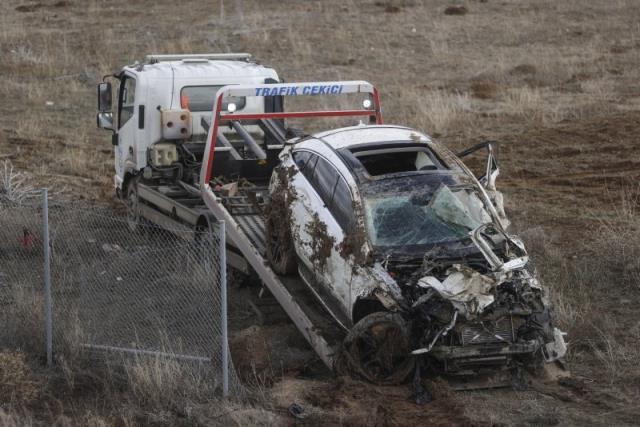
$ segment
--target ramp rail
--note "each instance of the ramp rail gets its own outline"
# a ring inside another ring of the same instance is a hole
[[[265,131],[272,132],[279,142],[286,143],[283,132],[272,122],[277,119],[331,117],[369,117],[371,122],[382,125],[382,116],[378,91],[373,85],[365,81],[345,81],[341,82],[317,82],[253,85],[234,85],[222,87],[217,93],[205,150],[200,177],[200,189],[202,198],[212,215],[219,221],[225,221],[228,239],[252,267],[264,284],[327,366],[333,368],[334,357],[346,332],[315,299],[301,275],[283,276],[276,274],[271,268],[265,256],[265,240],[264,221],[260,210],[245,201],[267,196],[268,188],[255,188],[252,195],[243,192],[232,200],[216,194],[211,184],[216,143],[222,140],[218,131],[221,122],[231,122],[236,129],[241,121],[257,121]],[[223,99],[227,97],[274,96],[316,96],[320,95],[337,96],[356,93],[370,94],[364,101],[361,109],[277,112],[268,112],[256,114],[237,114],[232,104],[223,112]],[[259,152],[249,140],[247,144],[253,152]]]

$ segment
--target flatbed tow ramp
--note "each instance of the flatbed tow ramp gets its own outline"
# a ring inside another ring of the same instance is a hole
[[[207,124],[209,128],[203,160],[198,194],[192,191],[193,204],[203,201],[211,215],[220,221],[225,221],[228,240],[258,275],[264,284],[327,366],[333,368],[335,356],[347,331],[336,322],[315,297],[300,275],[280,276],[272,270],[266,257],[265,225],[260,200],[268,196],[268,187],[256,187],[238,188],[234,195],[224,195],[215,185],[214,156],[226,150],[225,139],[219,131],[221,123],[231,124],[246,141],[248,146],[255,143],[247,133],[242,131],[241,122],[259,126],[278,141],[285,145],[284,129],[275,124],[277,120],[292,118],[335,117],[362,117],[378,124],[382,123],[378,92],[370,83],[363,81],[325,82],[255,85],[250,86],[236,85],[222,87],[217,93],[211,122]],[[357,93],[368,94],[369,100],[363,103],[363,109],[286,112],[268,112],[256,114],[235,113],[233,107],[223,111],[223,98],[263,96],[280,96],[284,97],[324,95],[337,96]],[[193,206],[189,208],[202,210],[203,206]]]

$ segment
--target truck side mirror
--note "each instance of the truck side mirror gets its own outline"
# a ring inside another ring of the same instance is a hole
[[[98,111],[101,113],[111,113],[112,109],[112,90],[110,82],[103,82],[98,84]]]
[[[97,115],[97,124],[98,128],[100,128],[108,130],[113,130],[113,116],[111,112],[99,112]]]
[[[110,82],[103,82],[98,84],[97,90],[98,92],[98,103],[97,126],[102,129],[113,130],[112,98],[112,90]]]

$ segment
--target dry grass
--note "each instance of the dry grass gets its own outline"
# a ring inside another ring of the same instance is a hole
[[[159,356],[137,356],[124,362],[127,381],[131,388],[132,395],[141,403],[159,408],[173,408],[181,412],[185,411],[189,401],[200,400],[215,400],[216,392],[218,385],[215,378],[207,374],[208,370],[206,366],[193,366],[170,358]]]
[[[32,375],[31,370],[27,364],[24,353],[16,352],[0,352],[0,395],[3,396],[3,403],[12,406],[18,406],[27,402],[31,402],[39,397],[40,390],[42,385]]]
[[[24,352],[0,351],[0,425],[54,424],[59,425],[132,425],[149,424],[172,425],[243,425],[248,419],[260,425],[272,425],[279,418],[262,403],[257,405],[249,401],[223,400],[215,393],[215,381],[205,369],[186,365],[167,358],[149,358],[141,357],[122,359],[116,357],[105,362],[94,358],[76,358],[71,361],[64,358],[58,358],[54,370],[42,370],[37,360],[28,360]]]
[[[547,103],[545,103],[539,89],[526,87],[510,89],[507,93],[505,99],[505,109],[518,116],[530,121],[540,121],[542,120],[547,109]]]
[[[640,377],[637,361],[640,356],[640,323],[631,313],[635,312],[634,303],[640,284],[640,220],[638,187],[625,191],[623,199],[612,203],[613,216],[607,220],[602,220],[592,231],[592,238],[580,256],[567,256],[565,248],[556,242],[551,242],[540,228],[524,232],[537,269],[546,285],[551,287],[551,295],[559,326],[568,332],[570,347],[569,360],[575,367],[594,360],[606,374],[607,381],[630,385]],[[620,315],[628,311],[630,316]]]
[[[0,408],[0,425],[7,427],[21,427],[31,425],[33,424],[33,420],[27,416],[9,411]]]
[[[626,190],[619,201],[611,203],[612,216],[601,220],[599,229],[595,236],[592,249],[596,258],[600,261],[598,267],[600,274],[605,276],[606,282],[623,289],[636,290],[640,287],[640,186]]]
[[[419,127],[432,134],[440,134],[452,128],[469,126],[467,113],[472,111],[471,102],[467,93],[449,93],[440,90],[423,94],[423,96],[405,97],[405,100],[411,102],[415,105],[417,118],[413,119],[420,123]]]
[[[43,339],[44,309],[43,295],[29,284],[21,283],[12,283],[2,287],[2,297],[0,301],[3,312],[0,317],[3,321],[3,325],[0,331],[0,345],[10,345],[14,348],[22,349],[37,354],[41,354],[44,348]]]
[[[268,399],[263,395],[256,399],[250,394],[242,395],[247,399],[258,402],[257,408],[248,401],[235,398],[230,401],[221,401],[218,370],[210,366],[158,356],[89,353],[81,344],[86,341],[83,325],[74,311],[56,312],[54,368],[46,369],[42,366],[44,350],[43,316],[44,306],[41,291],[33,288],[31,283],[4,283],[0,284],[0,406],[0,425],[35,423],[70,425],[80,424],[105,425],[120,423],[127,425],[154,423],[173,425],[177,422],[206,425],[215,424],[238,425],[237,413],[245,411],[249,419],[262,410],[264,415],[255,417],[268,419]],[[171,353],[173,349],[166,345],[164,353]]]

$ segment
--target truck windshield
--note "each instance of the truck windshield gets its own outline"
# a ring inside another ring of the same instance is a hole
[[[458,241],[469,238],[469,232],[481,225],[492,222],[489,214],[485,209],[483,203],[471,188],[451,188],[443,184],[432,195],[421,193],[395,194],[365,198],[367,230],[373,245],[381,247],[395,247],[415,245],[431,245],[439,243]]]
[[[214,105],[217,92],[223,85],[216,85],[212,86],[186,86],[181,89],[181,104],[182,108],[186,108],[193,112],[206,111],[212,111]],[[242,110],[246,104],[246,97],[226,97],[223,101],[222,109],[226,109],[229,103],[235,103],[237,111]]]

